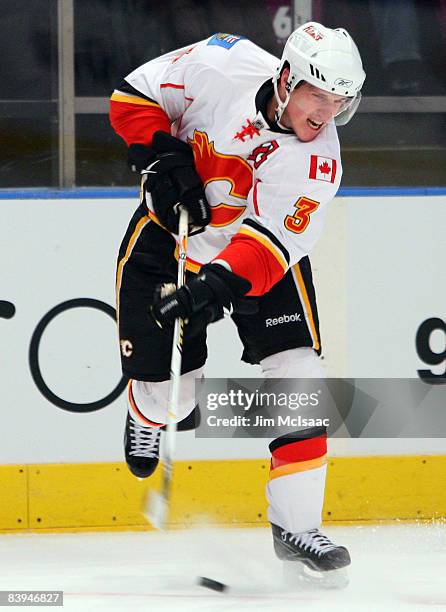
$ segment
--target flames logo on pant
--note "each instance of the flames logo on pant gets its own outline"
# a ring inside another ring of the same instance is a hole
[[[202,180],[205,187],[213,181],[227,181],[230,185],[229,195],[246,201],[249,192],[252,186],[252,170],[248,163],[242,158],[237,156],[218,153],[215,149],[213,141],[209,143],[208,134],[195,129],[193,139],[188,141],[194,151],[195,165],[198,173]],[[246,209],[246,205],[236,205],[224,203],[212,206],[211,226],[220,227],[229,225],[237,220]]]

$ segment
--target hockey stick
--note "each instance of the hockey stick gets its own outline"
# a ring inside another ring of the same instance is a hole
[[[146,515],[154,527],[161,530],[165,530],[170,506],[173,474],[173,458],[175,449],[177,425],[176,419],[180,388],[181,367],[182,361],[183,329],[184,321],[177,317],[174,326],[170,375],[170,392],[168,406],[165,446],[164,447],[161,488],[160,492],[150,491],[147,506]],[[181,287],[185,281],[187,239],[188,241],[188,212],[185,208],[180,206],[178,245],[178,265],[177,288]]]

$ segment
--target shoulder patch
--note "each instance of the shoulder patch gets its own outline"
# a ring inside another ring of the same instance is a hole
[[[226,33],[217,33],[208,41],[207,45],[215,45],[220,46],[226,49],[230,49],[239,41],[247,38],[243,36],[234,35]]]
[[[315,155],[311,155],[310,162],[309,179],[320,180],[332,183],[336,182],[335,181],[337,168],[337,164],[335,159],[327,158]]]

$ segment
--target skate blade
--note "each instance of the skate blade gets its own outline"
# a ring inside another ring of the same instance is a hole
[[[283,567],[283,576],[285,584],[289,588],[298,590],[303,588],[316,589],[341,589],[346,588],[349,583],[348,573],[346,568],[342,568],[328,571],[320,572],[312,570],[300,562],[289,562],[285,561]]]
[[[163,495],[155,491],[150,491],[143,509],[143,513],[150,522],[152,526],[159,530],[165,530],[167,521],[168,511],[168,505],[167,501]]]

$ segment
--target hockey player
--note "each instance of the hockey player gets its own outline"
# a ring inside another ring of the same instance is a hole
[[[286,378],[324,377],[319,361],[320,347],[317,309],[308,254],[321,232],[326,207],[338,190],[342,172],[336,125],[346,124],[357,108],[365,75],[357,47],[347,32],[310,21],[290,35],[280,61],[241,36],[221,34],[143,64],[126,77],[112,95],[110,116],[113,128],[127,142],[129,165],[145,177],[141,204],[133,216],[119,251],[117,274],[117,305],[123,374],[129,377],[125,450],[128,467],[138,477],[150,476],[157,466],[161,428],[166,423],[172,326],[175,317],[187,319],[184,342],[181,393],[178,417],[180,430],[194,409],[194,380],[201,376],[206,357],[206,326],[222,317],[226,311],[231,313],[244,347],[243,360],[261,365],[265,377]],[[320,572],[342,568],[351,562],[347,549],[334,544],[319,531],[324,493],[326,466],[326,431],[321,427],[284,436],[271,443],[271,469],[267,493],[275,550],[280,559],[299,561]],[[162,297],[158,287],[176,282],[175,235],[178,230],[178,202],[187,208],[191,224],[187,265],[190,272],[186,286]],[[267,327],[266,319],[281,319],[286,322]]]

